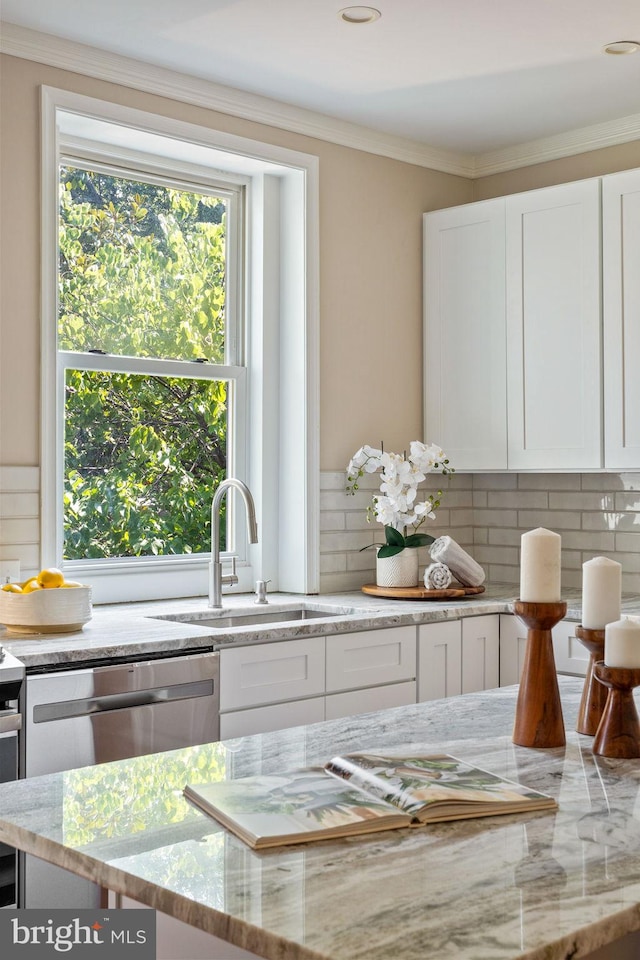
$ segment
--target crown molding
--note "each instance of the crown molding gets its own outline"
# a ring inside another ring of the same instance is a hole
[[[569,131],[565,133],[478,155],[474,159],[474,178],[483,177],[535,164],[546,162],[640,139],[640,114],[635,114],[620,119]]]
[[[416,141],[395,136],[292,105],[85,45],[4,22],[0,36],[0,52],[194,105],[246,120],[446,173],[474,179],[640,139],[640,114],[477,155],[442,150]]]
[[[470,156],[437,149],[415,141],[376,131],[372,129],[268,98],[132,59],[93,47],[45,34],[9,23],[3,23],[0,38],[0,52],[198,106],[262,124],[443,172],[465,177],[473,176],[473,160]]]

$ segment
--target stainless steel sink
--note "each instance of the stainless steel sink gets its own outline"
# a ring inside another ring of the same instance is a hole
[[[215,629],[227,629],[242,626],[248,626],[272,623],[283,623],[296,622],[313,619],[346,616],[344,612],[331,611],[302,608],[293,608],[284,610],[259,610],[249,613],[228,614],[219,616],[204,615],[192,617],[176,616],[167,616],[159,618],[199,626]]]

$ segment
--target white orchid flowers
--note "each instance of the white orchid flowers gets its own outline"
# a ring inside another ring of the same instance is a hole
[[[373,497],[368,513],[372,512],[376,520],[384,525],[388,544],[397,548],[394,553],[408,546],[420,546],[433,540],[424,534],[406,538],[407,527],[415,530],[427,519],[434,519],[436,510],[440,503],[441,490],[424,500],[417,501],[418,486],[426,479],[427,474],[435,471],[445,474],[453,472],[445,453],[435,444],[425,444],[419,441],[411,441],[409,456],[390,453],[365,445],[356,452],[347,467],[347,492],[353,494],[359,489],[358,480],[366,473],[381,472],[380,494]],[[391,530],[401,533],[400,537],[390,536]],[[414,539],[422,542],[406,542]]]

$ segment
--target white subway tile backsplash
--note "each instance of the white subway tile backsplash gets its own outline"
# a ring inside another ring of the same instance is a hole
[[[616,512],[604,511],[606,512],[586,512],[582,513],[582,529],[589,530],[611,531],[615,532],[619,530],[631,531],[635,528],[640,533],[640,524],[638,524],[638,516],[632,513]]]
[[[640,473],[623,473],[619,474],[583,474],[581,477],[581,486],[583,490],[592,490],[617,491],[623,490],[632,491],[636,491],[640,490]]]
[[[520,509],[535,509],[546,510],[548,507],[548,493],[541,491],[531,491],[529,492],[517,490],[512,492],[508,491],[488,491],[488,507],[503,509],[507,508]]]
[[[495,509],[478,509],[474,511],[474,524],[478,525],[516,527],[517,525],[517,511],[513,509],[509,510]]]
[[[561,510],[576,510],[613,511],[615,504],[614,494],[609,491],[591,492],[549,492],[549,508]]]
[[[564,530],[581,529],[581,519],[582,515],[578,512],[535,510],[519,510],[518,515],[518,528],[527,530],[542,527],[552,530],[561,534]]]
[[[580,474],[531,473],[523,473],[517,475],[518,483],[518,489],[523,490],[540,490],[544,491],[561,490],[580,490]]]
[[[320,574],[342,572],[346,571],[347,559],[351,554],[337,553],[330,554],[320,554]]]
[[[346,518],[351,515],[338,511],[322,511],[320,517],[320,531],[337,531],[344,530],[346,526]]]
[[[468,476],[472,478],[472,489],[493,491],[498,490],[513,490],[517,488],[518,482],[518,474],[495,474],[469,474]]]
[[[488,543],[494,545],[504,545],[520,547],[521,536],[524,531],[519,529],[495,527],[490,527],[488,530]]]
[[[623,592],[640,594],[640,474],[566,474],[544,473],[488,474],[455,474],[451,477],[437,477],[437,485],[444,490],[443,505],[434,522],[429,522],[428,532],[434,536],[449,534],[485,568],[488,580],[517,584],[519,580],[519,553],[521,534],[540,525],[554,530],[562,535],[562,586],[581,588],[582,563],[595,556],[607,555],[623,565]],[[335,532],[331,545],[339,552],[338,544],[348,531],[362,531],[367,527],[364,507],[350,499],[346,509],[344,533]],[[373,555],[369,567],[360,571],[360,585],[373,579]],[[347,569],[356,578],[362,558],[347,558]],[[378,488],[378,476],[366,477],[369,498]],[[329,474],[331,489],[340,490],[337,474]],[[330,589],[335,580],[332,574],[331,582],[322,577],[322,590]],[[428,562],[428,551],[421,550],[421,567]],[[323,474],[322,491],[328,491]],[[327,506],[331,514],[340,508]]]
[[[615,506],[617,510],[626,511],[640,512],[640,492],[633,492],[615,492]],[[640,519],[638,521],[640,524]]]
[[[448,534],[481,563],[489,581],[518,584],[520,537],[525,531],[541,525],[562,534],[562,586],[581,588],[582,564],[596,555],[604,555],[621,562],[624,593],[640,594],[640,473],[560,474],[548,473],[431,475],[423,486],[424,494],[443,489],[442,505],[435,521],[429,521],[425,531],[435,537]],[[355,590],[375,578],[375,550],[360,551],[360,547],[382,540],[382,528],[375,522],[367,523],[366,509],[379,487],[378,475],[365,475],[355,496],[346,495],[346,474],[342,471],[326,471],[321,474],[320,510],[320,551],[321,591],[328,592]],[[0,467],[0,559],[20,559],[25,576],[40,569],[39,469],[35,467]],[[430,561],[427,548],[420,549],[421,569]]]
[[[636,552],[640,550],[640,534],[636,533],[615,533],[615,550],[623,552]]]
[[[346,551],[358,551],[362,548],[374,543],[374,530],[359,532],[348,531],[342,532],[320,532],[320,553],[332,553]]]

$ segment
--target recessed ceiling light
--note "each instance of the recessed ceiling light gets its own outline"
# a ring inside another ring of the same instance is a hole
[[[603,47],[603,52],[607,54],[616,55],[629,54],[637,52],[640,47],[640,42],[636,41],[625,40],[609,43]]]
[[[352,6],[341,9],[338,14],[342,20],[351,24],[363,24],[373,22],[381,17],[381,12],[373,7],[365,6]]]

